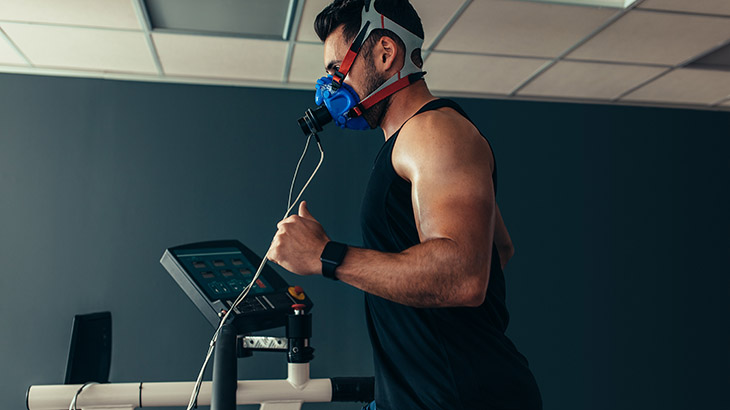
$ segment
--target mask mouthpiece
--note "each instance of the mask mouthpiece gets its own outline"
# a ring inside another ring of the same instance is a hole
[[[326,106],[323,104],[314,109],[307,109],[304,116],[298,119],[298,122],[304,134],[308,136],[313,133],[322,132],[323,126],[332,121],[332,117]]]

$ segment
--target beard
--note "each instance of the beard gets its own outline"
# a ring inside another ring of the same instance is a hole
[[[385,114],[390,104],[390,95],[363,112],[362,116],[369,125],[371,129],[377,128],[381,124]],[[367,61],[367,75],[365,79],[366,93],[364,97],[366,97],[388,80],[383,74],[378,74],[374,63],[372,59],[368,58]]]

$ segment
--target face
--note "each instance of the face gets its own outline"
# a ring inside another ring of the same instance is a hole
[[[364,44],[347,75],[345,82],[352,87],[361,98],[365,98],[387,80],[384,73],[379,73],[374,61],[374,53],[366,51]],[[328,74],[333,74],[340,66],[350,46],[350,42],[346,40],[342,30],[342,25],[329,35],[324,43],[324,58],[325,68]],[[362,113],[365,119],[372,128],[377,127],[381,122],[390,100],[390,96]]]

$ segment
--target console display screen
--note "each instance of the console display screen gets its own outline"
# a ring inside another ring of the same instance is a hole
[[[237,248],[209,248],[207,249],[188,249],[174,251],[175,255],[186,271],[206,294],[211,301],[229,299],[235,299],[253,279],[256,269],[244,255]],[[273,288],[261,275],[251,289],[249,295],[264,294],[274,292]]]

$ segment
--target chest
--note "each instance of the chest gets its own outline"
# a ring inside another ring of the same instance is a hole
[[[361,213],[361,225],[365,245],[372,249],[391,252],[399,252],[420,242],[413,212],[411,192],[411,184],[399,176],[394,169],[392,163],[392,149],[395,138],[391,138],[383,147],[377,156],[373,166],[362,204]]]

